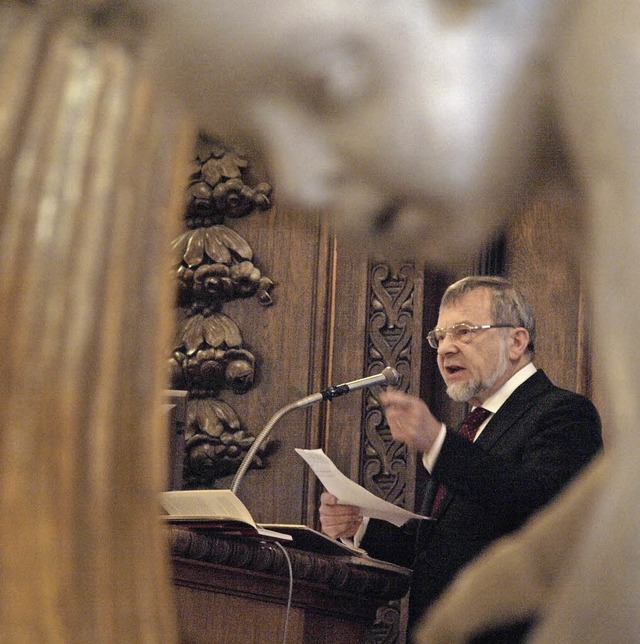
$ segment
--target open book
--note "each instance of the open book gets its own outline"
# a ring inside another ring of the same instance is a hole
[[[258,536],[286,541],[292,541],[293,537],[287,533],[261,527],[253,519],[248,509],[232,491],[228,489],[170,491],[161,493],[160,500],[167,522],[185,527],[201,530],[216,530],[223,533],[247,536]]]
[[[343,543],[304,525],[292,524],[256,524],[246,506],[230,489],[214,489],[206,490],[168,491],[160,494],[161,505],[165,513],[164,518],[168,523],[199,531],[216,531],[222,533],[249,537],[254,536],[292,542],[295,548],[331,556],[360,556],[367,553],[349,544]]]
[[[343,543],[304,525],[290,524],[256,524],[247,508],[229,488],[208,490],[168,491],[160,494],[161,505],[165,513],[164,518],[170,524],[204,532],[213,531],[225,534],[264,538],[290,542],[294,548],[322,555],[348,558],[352,563],[391,570],[401,570],[398,566],[370,558],[365,551],[347,543]]]

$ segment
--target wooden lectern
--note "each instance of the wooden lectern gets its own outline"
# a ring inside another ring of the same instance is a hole
[[[180,641],[191,644],[208,644],[212,642],[270,644],[283,641],[289,595],[289,560],[292,569],[293,583],[286,641],[290,644],[301,643],[320,643],[333,644],[363,642],[368,628],[374,621],[377,608],[390,600],[402,598],[409,589],[410,571],[365,557],[333,556],[298,549],[295,544],[281,546],[269,541],[194,532],[171,526],[169,532],[173,569],[173,578],[177,600]]]

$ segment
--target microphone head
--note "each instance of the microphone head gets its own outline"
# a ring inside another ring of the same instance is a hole
[[[391,386],[398,386],[400,383],[400,374],[396,370],[389,366],[387,366],[382,370],[381,374],[385,377],[386,381],[386,385]]]

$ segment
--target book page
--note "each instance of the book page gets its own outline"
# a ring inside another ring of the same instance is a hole
[[[215,490],[195,490],[163,492],[160,496],[161,505],[166,513],[172,518],[191,519],[234,520],[243,522],[256,529],[256,525],[250,513],[246,507],[231,490],[225,489]]]
[[[265,538],[283,541],[293,541],[292,536],[286,533],[282,533],[256,525],[248,509],[229,488],[228,489],[170,491],[161,493],[160,500],[168,521],[193,529],[204,531],[215,531],[231,534],[240,534],[245,536],[258,535]]]
[[[328,456],[320,449],[304,449],[296,448],[295,450],[308,464],[322,483],[327,491],[337,497],[341,504],[359,506],[362,516],[385,520],[399,527],[403,525],[410,519],[429,519],[429,517],[416,514],[379,498],[341,473]]]

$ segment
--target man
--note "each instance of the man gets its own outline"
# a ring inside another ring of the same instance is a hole
[[[562,566],[542,641],[571,641],[557,634],[561,623],[573,641],[632,641],[640,630],[637,568],[627,564],[635,558],[640,527],[630,508],[640,503],[640,475],[637,469],[640,365],[637,360],[640,305],[637,241],[640,129],[636,113],[640,4],[635,0],[563,0],[498,0],[491,2],[398,1],[277,0],[261,3],[250,0],[131,0],[122,3],[87,0],[29,3],[16,0],[0,6],[23,5],[55,13],[85,4],[115,13],[135,4],[149,10],[149,22],[126,19],[127,26],[160,24],[153,67],[210,132],[222,132],[244,122],[266,142],[278,185],[301,203],[334,213],[339,222],[381,248],[422,248],[432,260],[444,261],[485,235],[522,200],[520,179],[536,178],[546,161],[527,172],[522,160],[540,150],[567,146],[588,205],[589,246],[580,245],[594,305],[594,335],[599,355],[603,356],[607,401],[615,413],[613,464],[592,498],[592,519],[572,526],[585,536],[578,557]],[[104,30],[105,13],[90,12],[91,24]],[[10,47],[2,51],[10,69],[14,72]],[[631,600],[620,601],[621,589],[633,590]],[[10,158],[17,157],[12,143],[5,146]],[[145,43],[142,34],[129,42]],[[549,117],[556,127],[544,128]]]
[[[423,453],[423,461],[430,474],[422,512],[433,516],[434,521],[424,522],[415,530],[402,530],[380,521],[369,520],[360,543],[372,556],[412,566],[414,572],[410,598],[410,625],[434,602],[458,570],[498,538],[515,530],[536,510],[549,502],[602,447],[600,420],[595,407],[583,396],[558,388],[532,362],[535,340],[535,320],[529,305],[518,289],[502,277],[466,277],[447,288],[441,303],[437,327],[426,336],[437,352],[438,366],[451,399],[488,410],[474,435],[465,437],[441,424],[423,401],[398,391],[387,391],[379,396],[394,438]],[[362,520],[356,507],[339,505],[337,499],[325,492],[321,499],[320,516],[323,530],[332,537],[360,537]]]
[[[580,527],[590,520],[598,520],[593,502],[610,474],[610,452],[602,452],[589,467],[583,469],[562,494],[532,518],[522,529],[499,540],[463,571],[423,618],[414,631],[414,638],[417,643],[445,642],[452,644],[472,641],[478,633],[496,633],[505,624],[541,622],[528,641],[547,642],[569,642],[576,641],[571,633],[571,619],[564,620],[566,625],[555,624],[553,635],[545,631],[550,625],[542,618],[553,605],[558,583],[569,561],[575,560],[583,533]],[[610,637],[607,628],[605,632],[596,632],[585,640],[591,642],[612,642],[626,640]]]
[[[638,549],[640,525],[629,508],[640,504],[640,474],[637,468],[640,364],[634,356],[639,352],[640,302],[638,252],[640,127],[637,120],[640,5],[636,0],[496,0],[489,2],[444,2],[437,0],[219,0],[129,0],[147,10],[156,52],[153,67],[164,87],[187,105],[205,129],[238,141],[245,137],[264,148],[280,198],[294,200],[302,213],[316,208],[375,254],[390,256],[412,250],[440,264],[473,248],[527,201],[527,191],[542,177],[569,171],[584,201],[586,243],[576,238],[593,308],[594,357],[602,376],[602,387],[615,422],[608,432],[611,467],[591,498],[591,516],[567,528],[582,536],[576,555],[559,563],[539,641],[633,641],[640,629],[640,582],[633,561]],[[632,589],[632,598],[620,602],[621,589]]]

